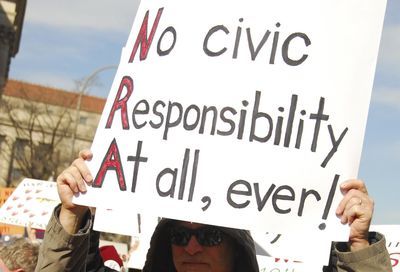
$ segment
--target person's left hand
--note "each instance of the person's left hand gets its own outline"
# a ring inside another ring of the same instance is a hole
[[[359,250],[369,246],[368,234],[374,207],[374,201],[369,196],[364,182],[360,180],[348,180],[340,185],[340,188],[344,195],[342,201],[340,202],[336,211],[337,216],[341,219],[341,224],[350,224],[350,234],[349,238],[350,246],[350,250],[353,251]]]

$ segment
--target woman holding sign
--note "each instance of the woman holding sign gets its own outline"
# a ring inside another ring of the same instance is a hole
[[[255,253],[254,243],[248,231],[167,219],[162,219],[157,227],[153,235],[143,271],[157,272],[174,271],[255,272],[259,271]],[[94,180],[84,161],[92,159],[92,153],[87,150],[81,152],[79,158],[57,178],[58,191],[62,203],[54,211],[53,216],[48,224],[36,271],[107,271],[102,262],[98,248],[98,238],[91,229],[92,219],[89,208],[72,203],[72,196],[77,193],[86,192],[86,186]],[[323,271],[364,271],[383,272],[391,271],[391,265],[389,255],[386,249],[384,237],[378,233],[370,233],[369,228],[372,217],[374,204],[368,193],[364,183],[359,180],[350,180],[340,185],[344,196],[337,209],[336,213],[342,223],[350,225],[350,234],[348,243],[334,243],[332,249],[330,263]]]

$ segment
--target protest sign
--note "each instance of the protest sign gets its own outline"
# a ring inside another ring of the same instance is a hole
[[[9,235],[20,235],[24,233],[24,228],[16,226],[5,224],[0,224],[0,236]],[[0,207],[3,206],[3,205],[15,189],[16,188],[10,188],[4,187],[6,188],[0,188]]]
[[[280,234],[268,232],[266,233],[256,232],[252,231],[251,234],[256,244],[256,253],[260,256],[268,256],[284,260],[290,260],[293,262],[299,262],[321,268],[323,266],[328,264],[330,256],[331,241],[314,233],[312,237],[308,234],[303,236],[296,235],[296,233],[292,233]]]
[[[137,269],[142,269],[145,263],[148,250],[149,251],[151,238],[156,226],[156,224],[152,225],[148,225],[145,229],[144,227],[141,232],[132,236],[133,242],[131,246],[128,263],[127,267]]]
[[[275,258],[269,257],[257,256],[257,260],[259,267],[259,272],[317,272],[322,271],[322,266],[314,264],[308,264],[296,261],[286,260],[288,259]]]
[[[346,0],[246,1],[156,1],[142,1],[126,45],[122,52],[121,61],[107,100],[92,147],[94,158],[88,165],[95,178],[87,193],[74,199],[74,203],[92,206],[121,209],[129,214],[132,207],[144,213],[196,222],[281,233],[319,232],[333,239],[348,239],[334,213],[341,196],[338,184],[357,175],[385,8],[385,1]]]
[[[26,226],[30,223],[32,228],[41,229],[45,229],[54,208],[60,201],[58,196],[55,182],[45,181],[25,178],[18,186],[0,209],[0,222],[2,223],[20,226]]]
[[[149,216],[140,214],[133,211],[127,217],[125,211],[108,209],[101,208],[97,208],[93,228],[98,231],[106,232],[125,235],[132,236],[138,235],[145,231],[149,229],[153,230],[159,221],[158,217]]]
[[[129,252],[129,259],[127,265],[128,268],[142,269],[145,263],[146,255],[150,245],[150,240],[154,230],[160,219],[156,217],[138,214],[133,210],[131,210],[128,217],[125,211],[100,208],[97,208],[93,228],[98,231],[100,231],[127,235],[131,236],[132,240]]]

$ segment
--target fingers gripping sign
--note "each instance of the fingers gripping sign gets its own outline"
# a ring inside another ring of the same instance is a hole
[[[60,214],[60,221],[66,231],[70,233],[75,233],[79,227],[80,221],[89,208],[72,203],[73,194],[86,193],[86,184],[90,184],[93,180],[92,176],[85,162],[87,160],[91,160],[92,154],[90,150],[84,150],[79,153],[79,158],[74,161],[71,165],[58,176],[57,181],[57,190],[62,204]]]
[[[340,218],[342,224],[349,224],[350,228],[350,232],[349,241],[351,245],[351,251],[361,249],[369,245],[368,238],[368,232],[372,217],[374,205],[373,201],[369,196],[364,182],[360,180],[349,180],[340,185],[340,187],[344,196],[336,211],[337,216]]]

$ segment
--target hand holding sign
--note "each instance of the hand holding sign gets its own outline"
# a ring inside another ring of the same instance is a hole
[[[340,217],[343,224],[349,223],[350,227],[351,227],[349,240],[351,248],[351,251],[359,250],[369,246],[368,237],[368,233],[372,217],[374,202],[369,196],[364,182],[360,180],[350,180],[340,185],[340,188],[345,195],[338,207],[335,213]]]
[[[92,154],[90,150],[84,150],[79,153],[79,157],[72,164],[72,165],[62,172],[57,179],[57,187],[62,206],[60,213],[60,221],[65,230],[70,233],[75,233],[80,226],[81,220],[88,209],[84,206],[77,205],[72,203],[73,194],[86,193],[86,183],[92,182],[92,178],[88,169],[84,161],[92,159]]]

